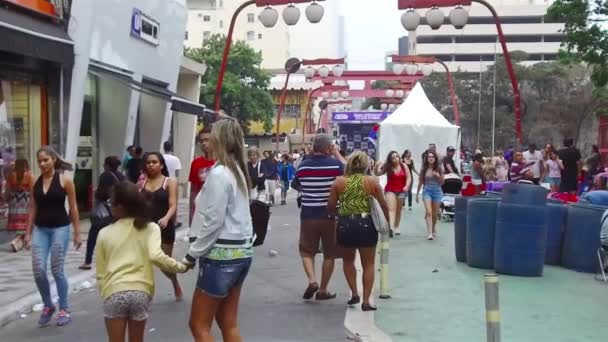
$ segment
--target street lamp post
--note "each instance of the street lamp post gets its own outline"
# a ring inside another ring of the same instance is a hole
[[[426,64],[424,65],[430,64],[437,63],[441,65],[445,69],[447,77],[448,85],[449,90],[453,108],[454,112],[454,120],[456,125],[460,125],[460,115],[454,87],[453,80],[450,70],[444,62],[434,57],[420,56],[406,56],[392,55],[392,63],[403,63]],[[400,66],[392,69],[396,73],[400,70],[402,71],[408,68]],[[423,72],[427,70],[423,70]]]
[[[276,23],[278,19],[278,12],[270,6],[289,5],[283,12],[283,19],[287,25],[294,25],[298,22],[300,15],[299,9],[292,4],[311,3],[308,7],[305,12],[307,19],[312,23],[316,23],[320,22],[324,13],[323,7],[316,3],[325,0],[249,0],[240,5],[233,14],[231,20],[218,76],[215,95],[215,111],[219,113],[220,105],[221,92],[231,46],[234,29],[238,15],[247,7],[255,4],[258,7],[265,7],[259,17],[263,25],[268,28],[273,27]]]
[[[407,11],[402,17],[402,23],[405,28],[411,31],[417,27],[420,21],[420,17],[413,9],[432,8],[426,15],[427,22],[432,29],[438,29],[443,22],[445,17],[438,7],[455,7],[450,14],[450,20],[456,29],[460,29],[464,27],[468,19],[468,13],[461,6],[470,6],[472,2],[476,2],[486,7],[491,13],[494,18],[505,61],[507,71],[512,85],[513,91],[514,109],[516,124],[516,132],[519,143],[522,142],[521,111],[521,102],[517,79],[513,68],[511,58],[507,46],[506,41],[497,12],[490,3],[485,0],[398,0],[398,9]]]

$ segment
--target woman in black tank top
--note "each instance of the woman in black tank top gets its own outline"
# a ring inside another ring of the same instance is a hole
[[[59,312],[57,318],[57,325],[68,325],[71,321],[68,302],[69,288],[67,278],[64,272],[64,265],[70,238],[70,222],[73,228],[73,241],[75,248],[79,249],[82,243],[80,235],[80,223],[73,180],[63,176],[60,172],[64,170],[71,170],[71,165],[61,159],[51,147],[45,146],[40,149],[37,154],[38,164],[42,173],[36,181],[32,190],[32,223],[27,229],[25,240],[27,248],[32,247],[32,264],[35,281],[43,301],[44,306],[39,321],[39,325],[45,325],[49,324],[56,309],[51,298],[49,281],[47,275],[47,267],[50,258],[51,271],[56,283],[59,300]],[[69,204],[69,215],[65,208],[66,198]]]
[[[152,210],[151,214],[152,220],[160,225],[161,231],[161,238],[162,242],[161,247],[167,256],[172,256],[173,248],[176,236],[175,227],[175,220],[177,209],[177,181],[169,176],[165,161],[162,155],[158,152],[151,152],[145,154],[143,159],[145,164],[144,169],[146,176],[146,180],[142,186],[142,190],[147,194],[152,204]],[[176,300],[181,300],[183,295],[181,287],[175,274],[164,273],[171,281],[173,285]]]

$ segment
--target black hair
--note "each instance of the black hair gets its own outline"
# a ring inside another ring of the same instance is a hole
[[[123,181],[113,186],[111,194],[111,205],[115,207],[120,206],[124,211],[125,217],[134,218],[134,226],[138,229],[145,229],[151,221],[150,213],[151,209],[150,202],[144,193],[140,191],[137,185],[127,181]]]
[[[140,146],[136,146],[135,149],[135,151],[134,151],[136,155],[141,155],[143,152],[143,148]]]
[[[397,152],[393,150],[389,152],[386,158],[385,164],[383,166],[384,170],[386,171],[387,175],[392,176],[393,172],[392,160],[392,156],[393,154],[397,154],[399,157],[398,152]],[[401,165],[401,160],[399,162]]]
[[[563,143],[566,148],[570,147],[574,144],[574,140],[571,138],[568,138],[564,139]]]
[[[147,176],[147,172],[145,166],[147,159],[151,156],[156,156],[160,163],[162,167],[161,172],[161,174],[165,176],[165,177],[169,177],[168,169],[165,160],[163,156],[160,152],[148,152],[143,156],[144,171]]]
[[[121,162],[117,156],[109,156],[105,158],[104,162],[104,166],[105,166],[110,170],[114,172],[116,172],[121,164]]]
[[[130,152],[131,149],[135,147],[134,145],[129,145],[126,149],[127,152]]]
[[[173,150],[173,144],[169,141],[165,141],[163,144],[163,148],[165,152],[172,152]]]
[[[406,149],[403,153],[401,157],[401,159],[405,159],[407,154],[411,152],[410,151],[409,149]]]
[[[424,178],[425,175],[428,168],[430,167],[433,171],[442,172],[439,162],[439,159],[436,153],[429,150],[425,153],[425,158],[422,163],[422,167],[420,173],[420,179]],[[433,165],[429,165],[428,160],[428,156],[432,154],[435,158],[435,163],[434,161]]]

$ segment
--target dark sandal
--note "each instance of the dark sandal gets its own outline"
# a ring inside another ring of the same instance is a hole
[[[83,270],[91,270],[92,268],[93,267],[89,264],[83,264],[79,266],[78,269]]]
[[[336,298],[338,296],[335,294],[333,294],[329,292],[318,292],[316,295],[315,299],[318,300],[328,300]]]
[[[350,306],[352,306],[360,303],[360,297],[358,296],[352,296],[350,300],[346,303]]]
[[[319,290],[319,286],[317,282],[309,284],[303,296],[303,299],[308,300],[312,299],[313,295]]]
[[[370,304],[363,303],[362,306],[362,311],[376,311],[377,309],[377,307]]]

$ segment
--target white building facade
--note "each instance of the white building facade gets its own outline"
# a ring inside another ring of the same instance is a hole
[[[262,9],[252,5],[244,9],[238,17],[235,27],[233,39],[245,41],[254,49],[262,52],[263,59],[262,68],[267,69],[283,69],[286,59],[293,57],[304,59],[327,58],[338,58],[345,57],[344,36],[344,18],[339,15],[339,0],[318,2],[324,7],[325,13],[322,22],[315,24],[308,22],[304,14],[305,9],[308,4],[295,5],[301,9],[301,18],[296,26],[287,26],[280,17],[276,26],[272,28],[265,28],[257,18]],[[188,21],[186,37],[186,46],[193,48],[201,47],[204,41],[213,34],[227,34],[232,16],[236,9],[246,0],[188,0]],[[280,13],[285,6],[277,6]]]
[[[415,43],[410,45],[409,54],[413,54],[434,56],[447,63],[452,71],[463,71],[476,72],[483,70],[494,63],[495,54],[502,55],[502,49],[497,36],[497,32],[494,19],[488,9],[481,5],[474,3],[469,9],[469,19],[467,24],[463,29],[457,30],[449,22],[449,17],[439,30],[433,30],[427,25],[420,25],[415,33]],[[526,64],[555,60],[564,36],[561,31],[565,24],[552,21],[545,16],[552,0],[488,0],[494,7],[499,15],[509,51],[522,51],[528,54]],[[424,22],[424,11],[418,11]],[[443,9],[447,17],[449,9]],[[441,72],[441,67],[435,69]],[[410,41],[413,38],[410,32]]]

